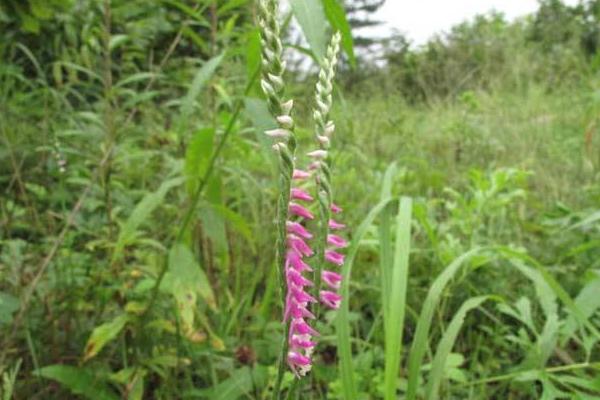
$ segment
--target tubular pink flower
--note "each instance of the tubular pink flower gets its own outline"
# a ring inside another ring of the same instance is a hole
[[[314,217],[312,213],[304,207],[296,203],[290,202],[289,205],[289,212],[300,217],[308,219],[313,219]]]
[[[343,229],[347,226],[332,219],[330,219],[329,222],[329,228],[333,230],[338,230]]]
[[[320,298],[322,303],[329,307],[333,309],[338,309],[341,303],[341,301],[342,297],[338,294],[334,292],[330,291],[321,291],[320,294]]]
[[[303,287],[297,287],[293,285],[291,285],[291,289],[290,291],[296,303],[302,303],[317,302],[317,300],[305,292]]]
[[[288,354],[288,363],[292,366],[306,366],[312,363],[309,357],[303,356],[303,355],[299,353],[294,351],[290,351]]]
[[[301,180],[309,178],[311,175],[310,173],[302,170],[295,169],[293,172],[293,174],[292,178],[297,180]]]
[[[321,275],[323,280],[327,285],[333,289],[339,289],[341,281],[342,281],[342,275],[332,271],[324,270],[323,270]]]
[[[336,265],[341,266],[344,262],[345,256],[332,250],[326,250],[325,255],[325,260]]]
[[[310,341],[310,335],[306,338],[301,335],[295,335],[290,340],[290,344],[295,347],[308,348],[314,347],[316,344],[316,342]]]
[[[284,317],[284,321],[289,319],[290,317],[295,318],[307,318],[314,319],[315,317],[306,307],[306,305],[297,303],[293,301],[294,300],[289,298],[285,300],[287,301],[288,305],[285,311]]]
[[[292,268],[288,268],[286,272],[286,276],[287,280],[297,286],[303,287],[306,286],[312,286],[313,282],[304,277],[297,269]]]
[[[332,246],[336,247],[341,248],[347,247],[348,243],[345,239],[337,235],[331,234],[329,234],[327,238],[327,243]]]
[[[306,228],[299,223],[295,222],[287,221],[286,226],[287,224],[287,231],[289,234],[293,234],[305,239],[311,239],[313,236]]]
[[[332,203],[331,206],[331,211],[334,213],[340,213],[344,210],[334,203]]]
[[[301,189],[297,188],[292,188],[291,191],[291,198],[296,200],[307,201],[311,201],[314,199],[307,192]]]
[[[301,256],[311,256],[313,253],[313,251],[304,240],[294,235],[289,235],[288,238],[288,245],[294,250]]]
[[[290,336],[294,334],[302,335],[306,335],[317,336],[320,334],[316,331],[305,322],[303,318],[297,318],[292,321],[290,327]]]
[[[286,265],[293,268],[297,271],[301,273],[306,271],[311,272],[314,270],[302,260],[302,255],[297,252],[299,251],[293,250],[288,250],[287,256]]]

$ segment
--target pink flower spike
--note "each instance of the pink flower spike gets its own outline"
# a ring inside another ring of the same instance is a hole
[[[330,287],[333,289],[339,289],[341,281],[342,281],[342,275],[332,271],[324,270],[322,272],[322,278],[325,283]]]
[[[325,253],[325,260],[336,265],[341,266],[344,262],[344,260],[345,256],[332,250],[327,250]]]
[[[348,246],[348,242],[343,238],[337,235],[332,234],[328,234],[327,241],[329,245],[334,246],[339,248],[343,248]]]
[[[302,238],[309,239],[311,239],[313,236],[305,227],[300,224],[295,222],[287,221],[286,224],[288,233],[294,234]]]
[[[288,354],[288,362],[292,367],[301,366],[307,366],[311,364],[311,362],[310,358],[300,354],[300,353],[294,351],[290,351]]]
[[[329,222],[329,228],[335,230],[344,229],[346,226],[332,219],[330,219]]]
[[[314,217],[312,213],[301,205],[291,202],[289,204],[289,212],[300,217],[308,219],[313,219]]]
[[[327,291],[321,291],[320,294],[321,302],[327,306],[333,309],[338,309],[341,303],[342,297],[336,293],[335,292]]]
[[[333,203],[331,205],[331,211],[334,213],[340,213],[344,210],[337,205]]]
[[[296,200],[307,201],[311,201],[313,200],[312,196],[303,190],[298,188],[292,188],[291,191],[291,198]]]
[[[309,178],[311,175],[310,173],[302,170],[295,169],[293,172],[293,174],[292,178],[297,180],[301,180]]]
[[[297,251],[299,255],[307,256],[311,256],[313,254],[313,250],[308,245],[305,241],[298,237],[294,235],[289,235],[288,238],[288,243],[291,248]]]

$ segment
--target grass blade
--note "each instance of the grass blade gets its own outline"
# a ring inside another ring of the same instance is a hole
[[[444,376],[444,371],[447,358],[451,351],[468,312],[478,307],[490,297],[486,296],[477,296],[469,299],[465,301],[457,312],[453,317],[446,331],[442,337],[438,345],[432,364],[432,368],[428,380],[426,392],[426,399],[433,400],[438,398],[438,394],[439,387]]]
[[[430,287],[418,320],[414,339],[411,347],[408,364],[408,385],[406,397],[407,400],[415,400],[419,381],[419,373],[428,342],[429,331],[432,322],[434,311],[438,304],[443,291],[448,283],[466,262],[472,257],[479,254],[483,248],[474,248],[458,257],[442,271]]]
[[[386,324],[385,347],[385,373],[384,396],[385,400],[392,400],[397,398],[396,394],[398,373],[400,364],[401,351],[406,302],[407,282],[408,278],[411,230],[412,200],[403,196],[400,201],[400,205],[396,223],[396,236],[394,262],[392,273],[389,304],[390,308],[386,312],[388,320]]]
[[[384,199],[374,206],[363,221],[356,230],[350,247],[348,251],[345,264],[342,270],[343,279],[340,293],[343,298],[336,320],[336,329],[338,345],[339,365],[344,397],[345,400],[352,400],[358,398],[353,368],[350,339],[349,304],[349,286],[353,263],[355,257],[358,251],[361,240],[375,219],[381,212],[393,199]]]

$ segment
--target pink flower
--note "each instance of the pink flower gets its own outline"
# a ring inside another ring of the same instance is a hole
[[[299,353],[294,351],[290,351],[288,354],[288,362],[292,368],[296,366],[306,366],[312,363],[309,357],[303,356],[303,355]]]
[[[311,327],[305,322],[303,318],[296,318],[291,322],[290,327],[290,335],[296,334],[301,335],[307,335],[318,336],[319,334]]]
[[[325,260],[336,265],[341,266],[344,262],[345,256],[332,250],[327,250],[325,253]]]
[[[342,278],[342,275],[332,271],[324,270],[323,270],[321,275],[323,280],[327,285],[333,289],[339,289]]]
[[[303,239],[292,234],[293,235],[288,235],[288,243],[289,247],[296,251],[298,253],[303,256],[311,256],[313,253],[313,251]]]
[[[311,175],[310,173],[302,170],[295,169],[293,172],[293,174],[292,178],[297,180],[301,180],[309,178]]]
[[[330,291],[321,291],[320,294],[320,298],[322,303],[329,307],[333,309],[338,309],[340,305],[342,297],[338,294],[334,292]]]
[[[311,281],[306,278],[296,269],[292,268],[288,268],[286,274],[287,281],[293,283],[294,285],[302,287],[307,286],[312,286],[313,284]]]
[[[314,217],[312,213],[304,207],[296,203],[290,202],[289,205],[289,209],[290,213],[303,218],[309,219],[313,219]]]
[[[341,237],[337,235],[332,234],[328,234],[327,240],[328,244],[335,247],[342,248],[347,247],[348,244],[346,240]]]
[[[291,234],[294,234],[302,238],[307,239],[311,239],[313,236],[306,228],[299,223],[289,221],[288,220],[286,224],[287,228],[287,232]]]
[[[334,213],[341,213],[343,210],[337,205],[333,203],[331,205],[331,211]]]
[[[332,219],[330,219],[329,222],[329,228],[333,230],[337,230],[344,229],[346,226]]]
[[[312,196],[303,190],[298,188],[292,188],[291,191],[291,198],[296,200],[307,201],[311,201],[313,200]]]
[[[290,341],[290,345],[295,346],[293,347],[309,348],[313,347],[317,344],[314,342],[306,339],[301,335],[294,335]]]
[[[311,272],[314,270],[302,260],[302,255],[295,250],[288,250],[286,258],[286,266],[290,266],[296,270],[301,273],[306,271]]]

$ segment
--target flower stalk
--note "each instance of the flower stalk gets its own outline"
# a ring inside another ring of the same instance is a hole
[[[319,209],[319,221],[316,242],[316,265],[314,277],[316,289],[322,304],[330,308],[337,309],[342,299],[336,292],[340,285],[341,275],[325,268],[328,263],[340,267],[344,261],[344,255],[335,251],[348,245],[342,237],[330,233],[331,230],[344,229],[344,225],[332,219],[332,214],[337,214],[342,211],[340,207],[333,203],[333,193],[331,185],[331,163],[329,151],[333,134],[335,130],[335,124],[330,119],[330,114],[332,103],[333,82],[338,59],[341,37],[337,31],[332,37],[320,70],[316,86],[315,105],[313,112],[313,117],[315,125],[315,138],[318,144],[318,149],[307,154],[314,160],[311,165],[315,172],[316,189]],[[316,313],[318,317],[321,308],[317,308]],[[323,282],[327,286],[326,291],[323,287]]]
[[[312,160],[306,172],[297,168],[295,155],[297,146],[294,120],[292,116],[293,100],[284,101],[284,79],[285,65],[278,21],[277,21],[277,0],[258,0],[258,19],[261,33],[262,57],[262,72],[261,87],[267,99],[269,109],[277,123],[277,127],[264,132],[274,141],[273,148],[277,154],[279,162],[279,195],[277,205],[277,267],[279,271],[284,327],[284,336],[273,397],[279,399],[286,363],[297,378],[304,376],[311,370],[313,352],[318,334],[309,323],[317,317],[311,307],[319,302],[335,310],[340,305],[341,297],[337,292],[342,278],[340,274],[323,268],[325,262],[340,267],[344,261],[344,255],[336,251],[348,245],[344,238],[329,232],[345,226],[330,218],[331,214],[341,212],[340,208],[331,202],[329,147],[334,128],[329,116],[332,100],[333,79],[339,51],[340,36],[337,32],[333,37],[321,69],[316,89],[316,107],[314,111],[318,148],[307,155]],[[306,221],[316,219],[309,206],[316,200],[306,189],[310,177],[315,177],[316,182],[318,207],[317,238],[306,228]],[[315,255],[317,268],[313,269],[306,260]],[[311,272],[315,283],[306,276]],[[317,248],[316,254],[311,245],[311,240]],[[320,290],[323,282],[327,286],[326,290]]]

